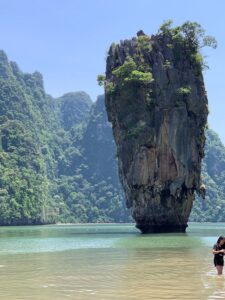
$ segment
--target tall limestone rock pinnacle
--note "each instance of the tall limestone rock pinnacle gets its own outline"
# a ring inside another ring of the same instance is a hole
[[[188,22],[181,26],[172,29],[169,22],[161,26],[157,35],[147,36],[143,31],[139,31],[137,37],[122,41],[118,44],[112,44],[108,52],[105,82],[105,101],[108,118],[112,125],[114,138],[117,146],[117,151],[120,179],[126,195],[127,207],[131,209],[132,215],[136,222],[136,226],[144,233],[159,232],[185,232],[195,196],[195,192],[204,196],[205,190],[201,183],[201,161],[204,155],[205,136],[204,131],[207,121],[208,110],[207,105],[207,98],[202,73],[204,63],[199,51],[202,46],[215,46],[213,38],[204,36],[204,32],[199,24]]]

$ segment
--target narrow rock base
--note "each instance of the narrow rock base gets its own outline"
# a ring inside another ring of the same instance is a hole
[[[161,225],[143,224],[136,224],[136,226],[143,234],[156,233],[165,233],[178,232],[182,232],[182,233],[186,232],[186,228],[189,226],[187,224],[177,225],[173,225],[169,224],[167,225],[165,224]]]

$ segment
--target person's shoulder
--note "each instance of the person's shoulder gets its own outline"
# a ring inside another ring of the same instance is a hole
[[[218,244],[214,244],[213,248],[215,251],[218,247]]]

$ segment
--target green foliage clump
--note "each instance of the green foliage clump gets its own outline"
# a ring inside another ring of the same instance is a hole
[[[176,91],[175,98],[176,100],[175,107],[179,107],[182,101],[187,101],[188,98],[191,93],[191,89],[190,87],[186,87],[185,86],[178,88]]]
[[[137,83],[144,86],[148,85],[154,81],[153,77],[151,72],[144,72],[139,70],[139,68],[136,63],[132,58],[128,57],[122,65],[112,71],[112,74],[118,79],[122,81],[122,85],[128,83]]]
[[[108,95],[111,95],[112,94],[116,91],[115,86],[113,83],[114,82],[106,82],[105,85],[105,90]]]
[[[152,74],[153,73],[148,72],[144,72],[136,70],[133,70],[129,76],[125,78],[124,79],[125,82],[129,82],[140,83],[144,85],[147,85],[154,81]]]
[[[199,53],[196,53],[192,54],[192,56],[193,62],[197,65],[201,65],[202,67],[204,63],[202,55]]]
[[[171,29],[173,22],[173,20],[169,19],[171,20],[168,20],[164,21],[162,25],[160,27],[158,32],[159,34],[161,33],[165,35],[167,35],[171,33]]]
[[[168,47],[173,49],[176,60],[181,59],[181,53],[186,52],[187,58],[189,55],[190,62],[193,64],[197,71],[197,76],[203,70],[208,67],[201,53],[201,49],[205,47],[210,47],[214,49],[218,46],[215,38],[209,35],[206,35],[204,30],[201,25],[196,22],[192,22],[188,21],[183,24],[182,26],[172,27],[173,21],[169,20],[164,22],[161,26],[159,30],[159,34],[166,35],[172,39],[173,43],[167,43]]]
[[[135,61],[130,57],[128,57],[123,64],[112,71],[112,74],[116,77],[122,79],[124,79],[129,78],[130,74],[137,68]]]
[[[185,42],[186,43],[190,46],[197,51],[201,48],[208,46],[209,47],[215,48],[217,47],[217,43],[215,38],[211,36],[205,34],[205,30],[203,29],[201,25],[196,22],[192,22],[188,21],[183,24],[183,25],[175,27],[172,27],[173,21],[171,20],[167,20],[161,25],[159,30],[159,34],[168,35],[170,36],[179,43]]]
[[[140,35],[141,36],[138,36],[137,40],[138,42],[138,46],[141,51],[151,51],[152,49],[151,41],[149,37],[146,35]]]
[[[99,85],[100,86],[104,86],[105,80],[105,75],[101,74],[100,73],[97,77],[97,81]]]
[[[209,65],[208,67],[207,63],[204,58],[200,53],[195,53],[191,55],[191,60],[194,66],[196,67],[197,73],[196,75],[199,75],[200,74],[202,70],[209,69]]]
[[[177,89],[177,94],[180,95],[186,96],[190,94],[191,94],[191,88],[189,87],[181,87]]]
[[[186,22],[180,27],[180,31],[186,39],[187,40],[189,44],[193,45],[198,51],[200,47],[201,48],[206,47],[206,46],[211,47],[215,49],[217,47],[217,43],[214,37],[207,35],[205,35],[205,31],[202,27],[201,25],[196,22],[188,22],[190,21]]]

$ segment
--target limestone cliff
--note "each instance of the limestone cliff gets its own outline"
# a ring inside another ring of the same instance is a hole
[[[202,73],[203,62],[202,57],[199,53],[200,45],[198,33],[195,28],[191,28],[189,23],[173,30],[165,26],[157,35],[147,36],[141,30],[132,40],[125,40],[116,45],[112,44],[108,52],[105,85],[106,98],[105,102],[109,121],[112,122],[113,133],[117,147],[120,179],[126,195],[127,207],[131,209],[132,215],[136,222],[136,226],[144,233],[153,232],[184,232],[187,226],[188,219],[196,193],[204,195],[204,189],[201,185],[201,161],[204,155],[204,147],[205,139],[204,130],[207,120],[208,111],[207,106],[207,98]]]

